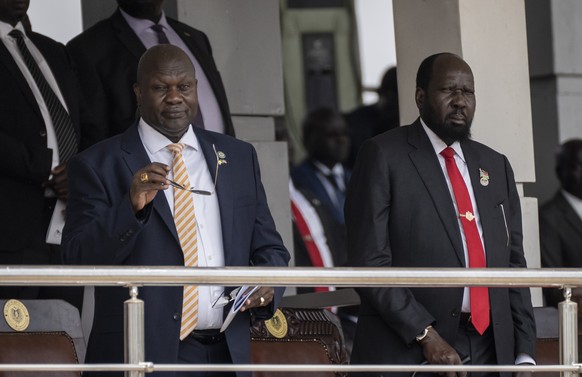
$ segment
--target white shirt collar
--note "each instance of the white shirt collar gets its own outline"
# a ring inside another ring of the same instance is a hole
[[[571,206],[581,219],[582,219],[582,199],[579,198],[575,196],[564,190],[561,190],[562,195],[564,196],[566,200]]]
[[[436,154],[440,156],[440,154],[445,148],[450,147],[455,150],[457,156],[464,162],[466,162],[464,156],[462,149],[459,142],[455,141],[454,143],[449,146],[447,146],[445,142],[436,135],[425,123],[422,118],[420,118],[421,124],[427,135],[433,147]]]
[[[167,145],[173,143],[173,142],[156,130],[141,118],[140,118],[138,126],[140,130],[140,135],[142,139],[142,142],[150,154],[154,154],[167,147]],[[179,142],[185,144],[186,147],[192,148],[195,150],[199,150],[199,143],[195,134],[190,125],[187,131],[182,137]]]
[[[24,36],[25,39],[26,37],[27,39],[25,30],[21,22],[18,22],[16,26],[14,27],[10,24],[0,21],[0,39],[3,39],[8,37],[8,33],[15,29],[21,31]]]
[[[342,164],[338,163],[335,165],[330,169],[325,165],[317,160],[313,160],[313,163],[320,172],[327,176],[331,175],[342,178],[343,179],[344,174],[344,170]]]
[[[120,7],[119,10],[122,15],[131,28],[132,28],[137,35],[140,35],[141,33],[155,24],[154,22],[148,19],[142,19],[136,18],[123,11]],[[162,11],[161,17],[157,24],[158,24],[164,27],[165,30],[170,28],[168,23],[164,12]]]

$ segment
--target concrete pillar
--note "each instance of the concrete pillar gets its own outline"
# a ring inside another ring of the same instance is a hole
[[[537,183],[526,185],[526,194],[538,197],[541,203],[550,199],[560,186],[554,171],[555,163],[554,152],[559,144],[571,138],[582,138],[581,114],[582,104],[582,47],[580,40],[582,33],[578,21],[582,16],[582,3],[575,0],[541,0],[524,2],[526,6],[529,60],[532,94],[532,106]]]
[[[288,181],[289,177],[287,150],[286,143],[274,141],[275,131],[275,119],[284,115],[283,78],[282,63],[281,34],[279,18],[279,2],[270,0],[255,0],[242,2],[229,0],[177,0],[177,11],[179,20],[205,32],[210,40],[215,60],[224,82],[235,127],[237,138],[251,142],[256,146],[269,205],[279,232],[291,254],[293,249]]]
[[[433,53],[448,51],[462,56],[472,68],[475,77],[477,108],[472,130],[474,139],[490,146],[508,157],[513,167],[521,198],[522,210],[524,217],[524,246],[529,267],[539,267],[539,252],[537,210],[537,199],[523,197],[523,183],[535,181],[531,111],[524,2],[520,0],[446,0],[436,1],[414,0],[393,0],[401,118],[402,124],[409,124],[419,115],[414,100],[416,72],[421,61]],[[534,292],[534,304],[541,305],[541,292],[537,288]]]

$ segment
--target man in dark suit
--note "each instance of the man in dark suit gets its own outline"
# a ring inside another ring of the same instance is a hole
[[[556,156],[556,174],[562,186],[551,200],[541,206],[539,215],[540,223],[541,261],[543,267],[553,268],[582,267],[582,139],[571,139],[561,145]],[[557,306],[559,302],[564,300],[562,291],[558,289],[543,289],[547,305]],[[573,292],[575,297],[582,296],[582,290],[575,288]]]
[[[25,30],[21,22],[28,8],[28,0],[0,0],[0,102],[0,147],[4,156],[1,163],[3,173],[0,177],[0,192],[3,198],[0,226],[2,233],[0,240],[0,264],[62,264],[61,250],[56,244],[50,246],[46,241],[47,231],[57,200],[65,201],[68,193],[67,176],[67,161],[70,155],[91,142],[90,133],[92,125],[86,121],[88,117],[81,101],[80,88],[71,61],[63,45],[45,36]],[[0,298],[65,298],[80,309],[82,302],[82,289],[23,287],[0,287]]]
[[[318,199],[337,223],[343,226],[344,222],[343,208],[345,200],[345,188],[351,174],[342,165],[348,158],[350,142],[346,123],[342,116],[333,109],[323,107],[311,111],[306,117],[303,123],[303,140],[308,156],[301,164],[292,170],[291,177],[296,187],[303,191],[309,191],[314,197]]]
[[[122,133],[136,120],[136,102],[131,88],[136,79],[136,70],[139,59],[146,49],[159,43],[170,43],[182,48],[189,56],[195,66],[197,73],[200,111],[194,126],[234,136],[234,131],[225,89],[213,58],[210,42],[204,33],[178,21],[166,17],[162,9],[163,0],[136,1],[132,0],[118,0],[119,7],[112,16],[99,22],[70,41],[67,46],[79,70],[82,87],[87,99],[95,114],[101,139]]]
[[[63,239],[67,263],[95,265],[239,266],[287,266],[289,256],[276,229],[268,207],[260,176],[256,153],[251,145],[227,136],[192,127],[197,109],[195,70],[186,54],[175,45],[158,45],[149,49],[140,61],[134,89],[141,115],[140,121],[122,134],[100,143],[71,160],[70,197]],[[147,287],[140,289],[140,298],[145,301],[145,358],[158,363],[250,363],[250,308],[256,319],[266,319],[272,316],[284,289],[261,287],[252,295],[224,333],[219,332],[226,311],[213,305],[223,294],[223,288],[199,286],[198,291],[197,319],[193,331],[184,331],[186,315],[182,287]],[[128,296],[125,288],[95,288],[95,318],[87,352],[87,363],[123,362],[123,302]],[[179,144],[183,150],[181,159],[171,152]],[[196,245],[196,255],[188,255],[191,241]],[[195,192],[182,196],[188,187],[196,187]],[[185,228],[192,228],[187,238],[182,235]],[[181,215],[190,217],[179,226]],[[241,377],[251,374],[237,373]]]
[[[475,109],[474,79],[470,67],[458,56],[448,53],[432,55],[424,60],[418,69],[415,99],[421,116],[411,125],[395,129],[368,140],[360,151],[348,189],[346,204],[349,265],[359,267],[467,267],[472,266],[509,268],[526,266],[522,245],[522,228],[519,198],[511,167],[506,157],[483,145],[470,139],[470,128]],[[420,364],[424,361],[433,364],[461,364],[467,356],[472,364],[506,364],[533,362],[536,335],[529,290],[522,288],[373,288],[359,289],[361,304],[352,358],[354,364]]]

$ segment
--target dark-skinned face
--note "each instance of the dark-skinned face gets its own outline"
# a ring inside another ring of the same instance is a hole
[[[181,59],[168,59],[160,62],[153,68],[144,73],[142,82],[135,84],[134,90],[141,115],[145,122],[174,142],[178,142],[195,118],[198,106],[197,93],[197,83],[194,70],[190,62],[185,57]]]
[[[143,19],[149,19],[157,23],[161,15],[164,0],[117,0],[118,6],[124,11],[130,15],[136,18]]]
[[[476,104],[473,74],[469,66],[461,59],[452,55],[444,55],[435,60],[432,70],[432,77],[427,87],[426,91],[420,88],[416,88],[416,102],[422,118],[430,129],[434,131],[448,146],[455,141],[462,141],[470,137],[470,128],[474,116]]]
[[[350,141],[347,126],[344,120],[341,116],[337,116],[320,125],[317,129],[313,131],[312,139],[309,146],[309,151],[311,156],[322,163],[331,168],[336,164],[346,161],[349,155]]]
[[[25,16],[29,6],[29,0],[0,0],[0,21],[7,23],[14,26]]]

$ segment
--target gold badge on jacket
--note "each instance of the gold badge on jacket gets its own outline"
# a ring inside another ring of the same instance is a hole
[[[264,322],[267,329],[271,335],[277,338],[283,338],[287,335],[288,327],[285,315],[278,308],[274,315],[271,319],[267,320]]]
[[[489,182],[489,173],[486,171],[480,168],[479,167],[480,181],[481,185],[486,186],[488,186]]]
[[[6,322],[13,330],[18,331],[24,331],[29,327],[30,321],[29,313],[25,305],[21,302],[17,300],[11,299],[6,302],[4,306],[4,317]]]

